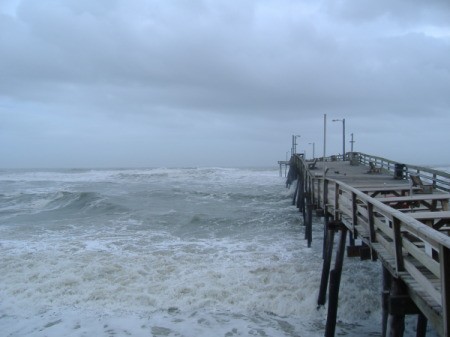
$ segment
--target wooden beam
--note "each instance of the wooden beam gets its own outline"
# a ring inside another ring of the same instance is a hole
[[[393,225],[394,239],[393,237],[394,242],[395,258],[396,262],[396,266],[397,272],[405,270],[404,269],[404,264],[402,252],[402,238],[400,228],[401,222],[397,218],[393,218]]]
[[[404,333],[405,325],[405,313],[393,313],[389,315],[389,322],[388,326],[390,331],[389,336],[392,337],[403,337]],[[391,284],[390,297],[396,297],[404,295],[406,291],[403,281],[397,278],[391,278]]]
[[[334,205],[334,218],[335,220],[339,220],[337,214],[338,214],[339,204],[339,192],[340,188],[339,187],[339,183],[337,182],[335,182],[335,188]]]
[[[440,264],[441,268],[441,284],[442,304],[443,328],[444,336],[449,336],[450,330],[450,277],[450,250],[448,247],[440,246],[439,255]]]
[[[388,305],[388,310],[389,314],[396,315],[406,315],[419,314],[420,312],[416,305],[411,299],[408,295],[396,295],[392,296],[389,296]]]
[[[369,232],[370,242],[376,242],[375,226],[375,222],[373,209],[373,205],[369,203],[368,208],[368,214]]]
[[[325,228],[327,229],[325,251],[323,264],[322,269],[321,283],[320,284],[318,299],[318,305],[324,305],[326,301],[326,296],[329,276],[332,257],[334,241],[334,236],[335,230],[329,227],[329,223],[325,223]]]
[[[341,230],[341,233],[336,255],[336,259],[334,268],[330,274],[330,280],[329,299],[327,317],[325,333],[325,337],[334,337],[336,324],[339,292],[342,269],[344,257],[345,248],[347,232],[347,229],[344,225]]]
[[[418,316],[418,329],[425,329],[428,320],[442,337],[450,333],[449,315],[450,299],[450,277],[447,265],[450,265],[450,237],[412,217],[423,218],[432,217],[433,224],[437,227],[447,224],[446,215],[443,211],[448,209],[447,205],[450,198],[450,194],[438,194],[395,197],[391,194],[406,194],[409,190],[392,190],[393,183],[381,176],[366,176],[352,177],[347,167],[336,165],[326,177],[319,177],[308,170],[303,157],[295,155],[292,161],[297,167],[292,168],[298,176],[299,189],[294,197],[303,213],[305,227],[305,237],[310,245],[312,229],[311,208],[315,205],[324,210],[327,225],[324,229],[323,254],[324,260],[331,260],[329,240],[336,230],[343,230],[340,226],[328,221],[332,216],[351,232],[357,233],[362,242],[367,244],[373,256],[378,255],[392,275],[398,276],[407,283],[408,294],[423,314]],[[394,209],[387,204],[419,202],[436,211],[442,208],[442,212],[429,212],[430,214],[407,213]],[[326,297],[327,286],[330,286],[329,295],[335,297],[339,289],[331,291],[331,283],[336,284],[336,278],[340,279],[340,271],[337,267],[330,273],[325,261],[324,276],[329,280],[321,283],[321,287],[326,289],[320,292],[321,297]],[[391,302],[391,311],[399,314],[412,312],[416,310],[407,298],[409,309],[405,310],[401,305],[402,297],[394,292]],[[367,184],[363,179],[369,179],[370,188],[378,189],[377,194],[389,189],[384,198],[373,198],[362,191]],[[431,255],[424,247],[431,247],[435,254]],[[361,187],[355,189],[355,181]],[[435,207],[439,201],[443,206]],[[381,161],[381,166],[389,165]],[[340,253],[336,253],[336,262]],[[436,179],[441,179],[439,173]],[[301,199],[299,193],[304,193]],[[334,322],[331,317],[329,322]],[[354,253],[359,249],[353,249]]]
[[[416,337],[426,337],[426,330],[428,321],[426,317],[426,316],[421,313],[419,313],[417,319]]]

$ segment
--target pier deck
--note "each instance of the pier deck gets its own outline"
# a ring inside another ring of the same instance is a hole
[[[336,160],[334,156],[311,164],[298,154],[291,158],[287,184],[297,181],[293,203],[302,211],[305,227],[305,237],[310,245],[312,238],[312,218],[314,210],[325,217],[324,241],[324,261],[318,303],[323,306],[328,291],[328,312],[325,336],[334,336],[341,274],[348,233],[349,237],[347,251],[349,255],[381,261],[383,267],[382,324],[383,336],[403,336],[402,323],[406,314],[418,314],[417,336],[425,336],[426,326],[429,321],[440,336],[448,336],[450,332],[450,237],[450,213],[449,208],[450,192],[450,174],[426,168],[398,163],[394,161],[354,152],[348,161]],[[334,244],[334,233],[340,231],[340,238],[335,255],[334,269],[330,271]],[[355,245],[355,239],[361,241],[360,245]]]
[[[326,174],[327,178],[341,181],[354,187],[373,187],[377,188],[386,185],[392,185],[409,187],[409,182],[406,180],[395,180],[390,172],[368,173],[370,169],[368,166],[360,165],[350,165],[349,161],[331,161],[327,162],[317,162],[316,168],[310,171],[315,177],[319,177],[323,176],[324,167],[328,170]]]

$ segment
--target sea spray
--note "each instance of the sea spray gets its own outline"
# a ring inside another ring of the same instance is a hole
[[[6,336],[106,336],[115,335],[150,336],[323,336],[327,308],[317,308],[316,304],[322,263],[321,257],[323,225],[321,217],[314,220],[312,248],[306,248],[301,215],[291,203],[293,191],[285,189],[283,180],[274,169],[185,168],[180,169],[0,171],[0,216],[0,298],[0,330]],[[344,264],[338,316],[338,332],[349,336],[380,335],[380,263],[347,258]]]

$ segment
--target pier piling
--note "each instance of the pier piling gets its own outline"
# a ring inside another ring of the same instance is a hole
[[[338,299],[348,232],[349,236],[348,256],[360,256],[362,260],[369,258],[382,263],[383,283],[381,294],[381,331],[383,337],[403,337],[405,315],[417,315],[417,337],[425,337],[427,328],[433,328],[442,337],[449,335],[450,327],[450,174],[418,166],[402,164],[401,180],[395,169],[399,167],[397,162],[361,153],[352,153],[353,161],[347,162],[334,158],[320,158],[310,166],[303,156],[294,154],[289,162],[289,171],[286,182],[287,187],[297,180],[293,203],[302,212],[306,243],[311,248],[313,228],[313,213],[315,209],[320,211],[324,218],[322,255],[323,259],[322,272],[317,303],[320,307],[325,304],[328,290],[328,306],[325,336],[334,336],[338,311]],[[420,177],[425,183],[433,188],[422,192],[419,187],[411,187],[408,180],[410,173]],[[335,231],[340,231],[333,270],[331,270]]]
[[[328,311],[327,316],[325,335],[327,337],[334,337],[335,333],[336,321],[337,316],[338,302],[340,283],[344,258],[346,238],[347,236],[347,228],[341,224],[339,227],[340,233],[340,237],[339,242],[336,253],[336,259],[334,269],[330,272],[329,295]]]
[[[320,286],[319,290],[318,301],[318,305],[324,305],[326,301],[326,296],[328,284],[330,270],[334,243],[335,225],[330,223],[325,224],[326,231],[325,250],[324,259],[322,267],[322,273]]]

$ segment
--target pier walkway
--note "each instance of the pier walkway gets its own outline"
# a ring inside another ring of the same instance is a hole
[[[351,153],[343,160],[337,156],[307,162],[301,155],[292,155],[287,182],[288,187],[296,181],[296,190],[292,201],[302,213],[305,226],[305,238],[310,246],[312,238],[312,222],[313,212],[325,218],[323,242],[323,267],[318,302],[319,306],[325,304],[328,291],[328,312],[325,336],[334,336],[338,306],[338,297],[345,252],[350,256],[359,256],[363,259],[379,260],[382,264],[383,281],[382,304],[382,336],[403,336],[405,315],[417,315],[417,336],[425,336],[428,321],[440,336],[450,336],[450,213],[449,207],[450,174],[422,167],[404,164],[382,158],[359,153]],[[340,233],[334,254],[334,235]],[[335,261],[331,270],[333,254]]]

